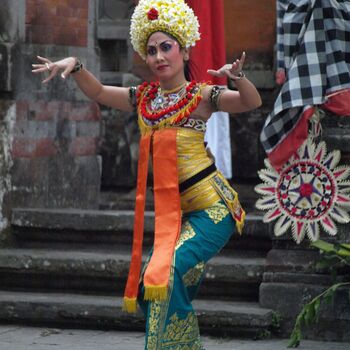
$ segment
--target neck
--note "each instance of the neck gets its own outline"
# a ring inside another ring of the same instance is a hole
[[[159,79],[160,87],[163,90],[173,90],[182,86],[186,83],[186,80],[184,75],[182,75],[178,77],[174,77],[173,79],[167,79],[163,80]]]
[[[160,87],[161,92],[165,94],[175,93],[179,91],[187,85],[188,83],[186,80],[185,82],[180,85],[179,85],[172,89],[163,89]]]

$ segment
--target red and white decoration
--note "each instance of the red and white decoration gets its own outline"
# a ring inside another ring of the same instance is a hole
[[[349,213],[350,209],[350,166],[338,166],[340,158],[340,151],[336,150],[327,154],[326,143],[322,142],[316,145],[310,136],[298,150],[296,154],[290,158],[278,172],[273,168],[268,159],[264,159],[266,168],[259,171],[259,176],[263,183],[256,186],[255,191],[264,197],[257,201],[256,207],[261,210],[267,210],[262,221],[269,223],[277,219],[274,229],[274,235],[281,236],[291,228],[293,238],[298,244],[304,239],[305,233],[311,241],[318,240],[320,232],[320,227],[331,236],[337,235],[337,228],[336,223],[350,223]]]

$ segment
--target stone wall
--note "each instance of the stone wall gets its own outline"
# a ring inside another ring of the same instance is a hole
[[[37,54],[54,60],[69,56],[79,56],[94,74],[99,75],[99,57],[95,47],[96,13],[96,2],[91,0],[60,1],[52,0],[4,0],[0,9],[0,70],[2,78],[0,84],[0,125],[2,137],[0,141],[0,169],[2,181],[0,185],[0,211],[1,231],[8,219],[11,207],[43,207],[60,208],[64,207],[97,208],[101,181],[101,163],[99,154],[101,113],[98,105],[86,99],[76,87],[72,77],[65,81],[57,77],[46,85],[41,83],[43,76],[33,75],[31,64],[37,62]]]
[[[77,88],[72,78],[64,80],[57,77],[46,85],[41,84],[42,76],[33,76],[30,69],[31,63],[37,61],[36,55],[47,57],[53,60],[69,56],[78,56],[98,75],[98,59],[93,34],[95,30],[95,2],[87,0],[68,1],[42,0],[26,0],[25,5],[25,41],[21,46],[21,57],[15,79],[16,83],[17,118],[13,144],[14,165],[12,174],[13,178],[13,197],[15,206],[46,207],[66,207],[97,208],[100,185],[100,161],[97,155],[100,132],[100,109],[95,103],[87,100]],[[27,177],[23,179],[23,173],[28,173]]]
[[[12,135],[16,117],[16,102],[8,100],[6,101],[0,101],[0,136],[1,134],[0,143],[0,233],[6,231],[9,225],[9,220],[11,205],[9,194],[10,194],[12,185],[11,175],[10,171],[13,163],[11,152]],[[0,246],[2,240],[5,239],[5,235],[0,235]]]
[[[17,8],[20,4],[19,0],[12,1],[8,0],[4,0],[0,9],[0,109],[0,201],[0,246],[7,237],[6,233],[9,226],[9,221],[11,210],[11,197],[10,195],[12,186],[11,169],[13,165],[13,160],[11,151],[16,118],[16,102],[14,99],[13,62],[14,58],[14,53],[17,49],[16,45],[19,37],[23,37],[24,27],[19,24],[24,17],[23,12]]]
[[[247,55],[247,63],[251,63],[257,66],[272,65],[275,41],[276,5],[276,0],[224,0],[225,32],[225,38],[227,58],[229,62],[236,57],[240,57],[242,51],[246,51]]]
[[[89,0],[76,0],[72,1],[68,0],[26,0],[26,7],[25,19],[26,27],[26,43],[33,44],[56,45],[60,45],[84,47],[88,47],[88,28],[89,4]]]

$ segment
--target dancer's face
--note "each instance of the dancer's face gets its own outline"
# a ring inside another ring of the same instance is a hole
[[[162,32],[154,32],[150,37],[148,41],[147,48],[147,54],[146,61],[152,72],[160,79],[172,78],[178,74],[183,73],[184,67],[184,59],[187,59],[187,51],[181,48],[178,42],[173,38]]]

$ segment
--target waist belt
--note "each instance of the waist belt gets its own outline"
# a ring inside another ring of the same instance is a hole
[[[179,192],[181,193],[185,191],[192,186],[198,182],[216,171],[217,169],[214,163],[202,170],[188,179],[183,182],[179,185]]]

